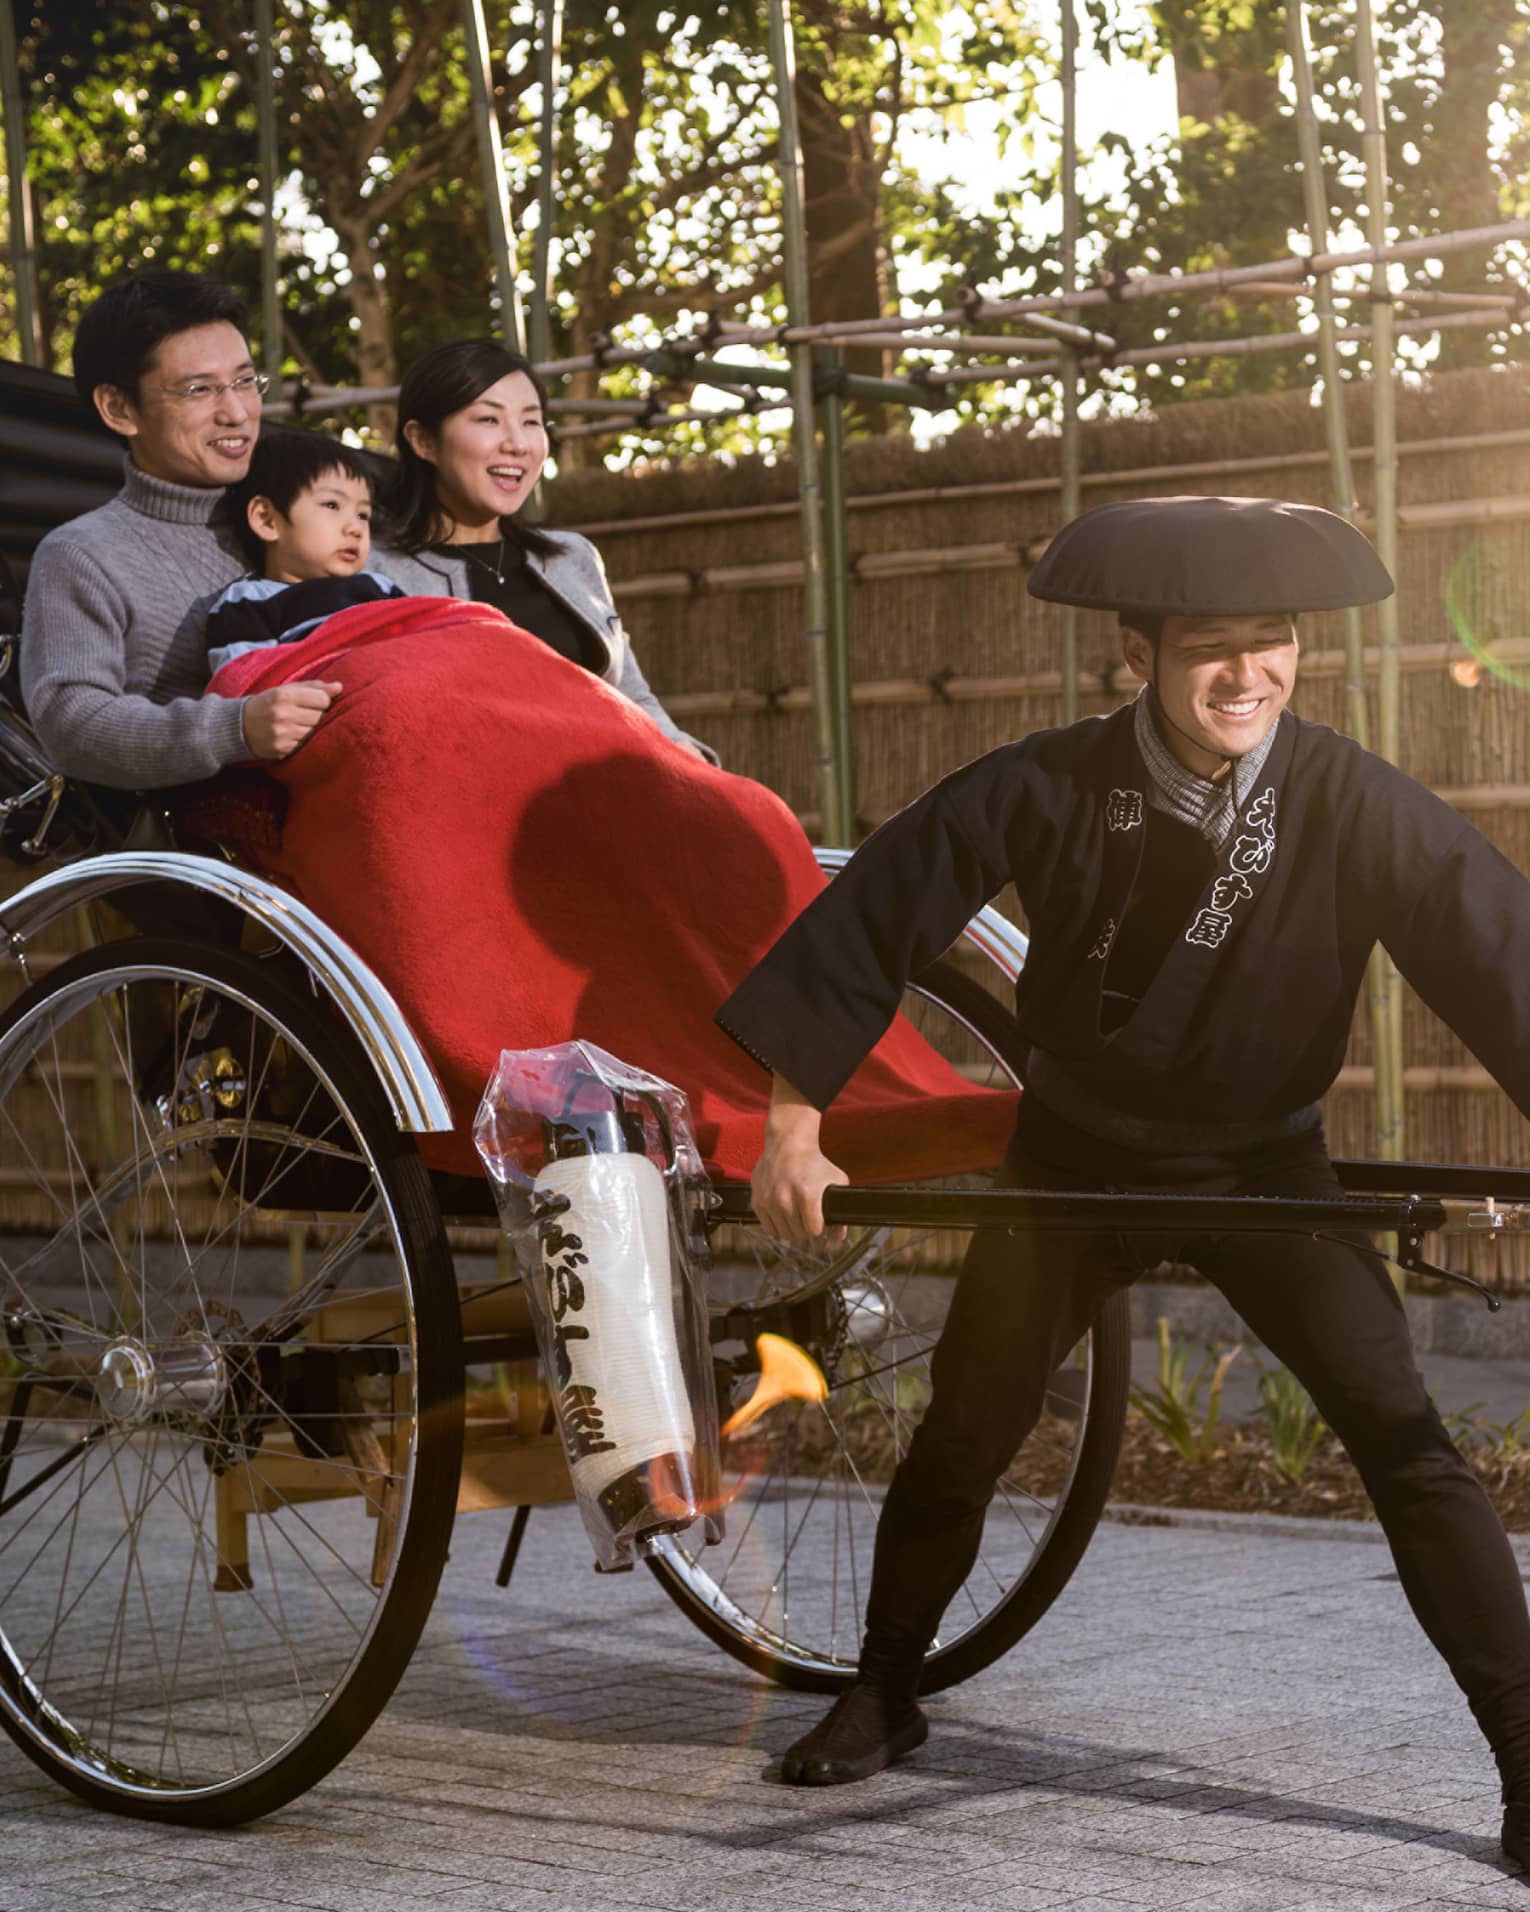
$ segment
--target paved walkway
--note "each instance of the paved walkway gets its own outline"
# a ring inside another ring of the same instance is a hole
[[[1230,1526],[1101,1527],[1085,1564],[1045,1624],[994,1670],[932,1703],[933,1739],[909,1764],[857,1788],[799,1792],[773,1781],[775,1760],[822,1703],[765,1688],[694,1633],[647,1575],[595,1577],[574,1512],[538,1511],[510,1593],[491,1584],[505,1523],[498,1515],[460,1520],[445,1589],[406,1682],[360,1749],[308,1797],[256,1827],[220,1835],[161,1829],[96,1814],[59,1792],[6,1743],[0,1746],[0,1912],[573,1912],[831,1912],[938,1912],[967,1907],[1106,1912],[1185,1906],[1197,1912],[1391,1912],[1427,1908],[1530,1908],[1530,1887],[1497,1859],[1494,1775],[1461,1699],[1415,1629],[1375,1534],[1259,1521]]]

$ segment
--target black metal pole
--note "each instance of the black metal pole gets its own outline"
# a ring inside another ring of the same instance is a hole
[[[1119,1194],[1005,1189],[945,1190],[893,1186],[884,1188],[832,1187],[825,1191],[824,1212],[828,1223],[863,1226],[993,1227],[1049,1231],[1123,1230],[1182,1234],[1252,1232],[1314,1233],[1344,1229],[1425,1234],[1443,1229],[1447,1218],[1443,1201],[1414,1195],[1390,1197],[1351,1196],[1320,1200],[1279,1197]],[[747,1188],[714,1190],[713,1220],[736,1223],[754,1219]]]

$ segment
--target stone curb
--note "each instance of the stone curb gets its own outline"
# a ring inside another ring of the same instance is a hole
[[[1168,1527],[1227,1533],[1241,1533],[1298,1540],[1344,1541],[1386,1544],[1383,1529],[1374,1521],[1287,1516],[1271,1513],[1248,1514],[1226,1511],[1161,1507],[1111,1501],[1104,1510],[1100,1520],[1122,1525]],[[1530,1534],[1510,1534],[1509,1542],[1522,1563],[1530,1567]]]

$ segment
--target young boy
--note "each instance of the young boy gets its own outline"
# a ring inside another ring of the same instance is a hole
[[[268,430],[256,446],[246,479],[230,493],[238,530],[257,571],[229,585],[212,606],[207,618],[208,664],[212,672],[249,650],[298,641],[334,612],[356,605],[406,595],[389,579],[365,568],[369,552],[374,483],[362,454],[316,431]]]

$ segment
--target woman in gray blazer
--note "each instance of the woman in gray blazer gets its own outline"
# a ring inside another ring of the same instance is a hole
[[[375,549],[373,564],[412,595],[445,595],[491,603],[521,627],[608,682],[646,713],[665,734],[715,764],[715,752],[677,727],[652,692],[634,656],[595,547],[576,532],[546,530],[517,516],[534,491],[548,452],[544,388],[530,361],[486,338],[453,341],[428,351],[409,368],[399,394],[396,447],[401,469],[391,543]]]

